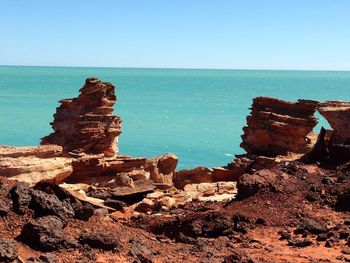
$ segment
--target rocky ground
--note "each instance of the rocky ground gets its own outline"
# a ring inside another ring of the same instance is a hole
[[[0,188],[2,197],[0,205],[0,262],[172,262],[350,262],[350,165],[344,165],[334,170],[326,170],[314,165],[307,165],[294,162],[282,163],[270,170],[261,170],[250,176],[242,177],[239,182],[237,199],[224,202],[202,201],[194,201],[168,209],[160,209],[151,213],[137,213],[130,207],[121,205],[120,211],[110,213],[104,209],[94,207],[87,203],[82,203],[60,188],[51,184],[38,185],[36,189],[30,188],[25,184],[2,179]]]

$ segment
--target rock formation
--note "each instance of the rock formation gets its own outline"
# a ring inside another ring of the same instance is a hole
[[[252,173],[255,171],[273,167],[277,162],[298,159],[306,153],[312,148],[316,141],[317,136],[313,133],[313,129],[317,123],[317,119],[314,115],[318,102],[310,100],[299,100],[295,103],[285,101],[268,97],[258,97],[253,100],[250,115],[247,116],[247,125],[243,129],[242,141],[241,146],[248,153],[241,155],[237,155],[235,160],[227,165],[227,169],[235,171],[238,177],[247,172]]]
[[[131,194],[144,191],[153,187],[147,186],[151,183],[161,188],[170,188],[173,184],[173,176],[178,160],[176,155],[169,153],[161,156],[148,159],[143,157],[117,156],[118,150],[118,137],[121,133],[121,118],[113,115],[113,108],[116,101],[115,88],[111,83],[103,82],[95,78],[87,78],[78,98],[60,100],[61,105],[57,109],[52,125],[54,133],[42,138],[42,146],[36,147],[0,147],[0,175],[27,182],[33,185],[43,180],[59,183],[63,181],[78,183],[84,183],[101,187],[128,187],[129,190],[123,188],[118,190]]]
[[[186,169],[175,172],[175,175],[173,179],[175,187],[182,189],[188,184],[209,183],[224,181],[237,181],[239,177],[242,173],[240,170],[232,169],[225,167],[215,167],[211,168],[203,167],[197,167],[192,169]]]
[[[288,102],[268,97],[258,97],[253,100],[251,115],[247,116],[247,126],[243,128],[244,133],[242,139],[241,147],[245,149],[248,153],[266,156],[286,155],[290,152],[295,153],[306,153],[312,146],[311,134],[314,127],[317,123],[317,119],[314,115],[317,105],[317,101],[303,100],[299,100],[295,103]]]
[[[118,137],[121,133],[121,118],[113,115],[113,107],[116,101],[115,88],[111,83],[102,82],[96,78],[88,78],[83,86],[80,90],[80,94],[78,98],[60,100],[61,105],[57,109],[52,126],[55,132],[42,139],[42,144],[50,143],[61,145],[65,151],[74,157],[73,164],[73,173],[67,180],[68,182],[94,184],[111,187],[122,186],[135,187],[134,181],[141,180],[152,180],[156,183],[168,186],[172,186],[173,173],[177,164],[177,157],[171,154],[167,154],[163,156],[150,159],[144,158],[137,158],[126,156],[117,156],[118,150]]]
[[[73,170],[71,164],[73,159],[65,157],[62,157],[63,152],[61,146],[55,145],[43,145],[45,146],[27,147],[0,146],[0,176],[7,177],[29,183],[30,185],[34,185],[40,181],[60,182],[71,174]]]
[[[175,154],[167,153],[159,157],[151,158],[146,160],[145,169],[149,173],[150,179],[158,185],[171,186],[173,185],[173,179],[176,167],[178,162],[178,158]]]
[[[78,98],[70,99],[65,99],[60,101],[61,105],[57,109],[52,126],[55,132],[42,139],[42,144],[55,144],[63,146],[65,151],[78,153],[82,152],[96,154],[102,153],[106,156],[113,156],[118,152],[117,143],[117,138],[121,132],[121,118],[112,115],[113,111],[113,107],[116,101],[115,88],[111,83],[103,82],[95,78],[88,78],[83,86],[80,90],[80,94]]]
[[[328,121],[333,130],[332,134],[330,135],[329,142],[325,145],[328,151],[331,161],[338,163],[344,163],[350,160],[350,102],[334,101],[327,101],[319,104],[318,110],[323,117]]]
[[[346,144],[350,144],[350,102],[334,101],[325,101],[327,102],[319,103],[318,110],[322,116],[324,116],[329,123],[332,128],[334,132],[332,139],[333,143]]]
[[[0,220],[2,239],[0,237],[0,262],[61,262],[56,257],[66,262],[93,262],[101,260],[111,262],[153,262],[184,261],[195,262],[206,257],[217,262],[251,262],[255,260],[288,262],[309,259],[314,262],[322,261],[327,256],[330,261],[348,259],[350,242],[349,216],[350,206],[350,150],[350,137],[349,133],[350,103],[340,102],[320,102],[301,100],[295,103],[264,97],[254,98],[251,115],[247,117],[242,144],[247,153],[239,156],[227,166],[210,168],[200,167],[175,172],[178,161],[177,155],[169,153],[153,158],[123,156],[117,155],[117,138],[120,133],[120,118],[112,115],[115,98],[113,85],[90,77],[82,89],[79,98],[62,100],[53,122],[54,133],[42,139],[44,145],[35,147],[20,147],[0,146]],[[314,114],[316,107],[331,125],[334,131],[322,129],[315,144],[311,138],[313,127],[317,124]],[[329,167],[324,164],[330,161],[348,163]],[[311,247],[300,254],[300,247]],[[337,248],[329,253],[333,245]],[[266,240],[266,233],[272,237]],[[9,180],[2,176],[21,181]]]
[[[309,100],[299,100],[295,103],[289,102],[267,97],[257,97],[253,101],[251,114],[247,118],[247,126],[243,128],[244,133],[242,137],[241,147],[247,151],[247,154],[238,156],[233,162],[224,167],[211,168],[201,167],[176,172],[174,182],[177,187],[182,188],[187,184],[192,183],[227,181],[237,181],[240,176],[251,170],[258,170],[271,167],[275,165],[276,161],[290,159],[297,159],[312,148],[316,136],[312,131],[314,127],[317,123],[317,119],[314,115],[318,102]]]
[[[134,181],[143,180],[152,180],[156,185],[167,188],[173,186],[173,177],[176,167],[178,159],[176,155],[168,153],[158,157],[148,158],[142,157],[119,156],[107,157],[102,154],[96,155],[83,155],[73,161],[73,174],[66,180],[71,183],[78,183],[97,184],[100,186],[107,186],[111,187],[120,186],[125,186],[134,187]]]

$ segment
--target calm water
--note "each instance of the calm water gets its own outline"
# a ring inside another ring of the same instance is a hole
[[[199,165],[212,166],[224,165],[232,159],[232,155],[244,152],[239,148],[241,134],[252,98],[259,96],[270,96],[293,101],[299,98],[322,100],[350,100],[350,72],[284,71],[203,70],[175,69],[132,69],[86,68],[32,67],[0,67],[0,144],[11,145],[38,145],[39,138],[51,133],[50,122],[60,99],[78,96],[78,89],[83,85],[85,78],[96,75],[103,80],[113,82],[117,87],[118,101],[115,108],[115,113],[123,118],[122,128],[123,132],[119,139],[120,143],[120,153],[136,156],[151,156],[169,152],[176,153],[180,158],[179,168],[186,168]],[[321,124],[325,124],[321,118]]]

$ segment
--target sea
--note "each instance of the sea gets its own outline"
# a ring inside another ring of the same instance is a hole
[[[120,154],[151,157],[160,155],[167,152],[175,153],[179,158],[178,170],[199,166],[222,166],[233,160],[235,154],[241,154],[245,151],[240,148],[242,128],[245,124],[253,98],[259,96],[269,96],[290,101],[295,101],[302,98],[322,101],[331,100],[341,100],[350,101],[350,71],[291,71],[257,70],[175,69],[104,68],[62,67],[32,67],[0,66],[0,145],[38,145],[42,137],[52,132],[50,124],[60,99],[76,97],[86,78],[94,76],[116,85],[117,102],[115,106],[115,114],[122,117],[122,133],[119,139]],[[321,126],[328,128],[328,123],[318,114],[319,122],[315,129],[317,133]]]

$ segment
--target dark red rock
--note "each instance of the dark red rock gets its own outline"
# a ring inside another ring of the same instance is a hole
[[[55,195],[46,193],[41,191],[33,190],[31,194],[32,195],[32,199],[29,207],[34,210],[36,216],[54,215],[58,217],[65,222],[68,222],[69,218],[73,218],[75,214],[74,210],[69,201],[65,200],[66,201],[60,201]]]
[[[316,221],[312,219],[304,219],[303,223],[294,231],[296,234],[300,234],[306,232],[306,231],[312,234],[319,234],[327,232],[326,226],[323,224]]]
[[[79,238],[79,243],[83,245],[87,244],[88,245],[93,248],[96,248],[106,250],[113,250],[117,249],[120,245],[119,244],[119,240],[115,238],[115,236],[111,233],[105,232],[107,233],[95,232],[90,232],[88,233],[83,233]]]
[[[17,184],[11,189],[10,194],[13,204],[13,210],[19,214],[23,214],[25,210],[29,205],[32,199],[31,191],[28,184],[26,183],[21,182]]]
[[[336,202],[336,209],[340,211],[350,211],[350,189],[349,189],[346,191],[342,192],[338,194]]]
[[[37,250],[44,251],[52,251],[59,250],[63,248],[77,247],[78,245],[74,242],[67,240],[65,235],[63,231],[64,224],[62,220],[55,216],[48,216],[39,218],[28,223],[24,226],[18,239],[23,242],[32,248]]]
[[[273,172],[269,170],[261,170],[259,171],[258,171],[253,174],[245,174],[241,176],[237,184],[238,194],[238,198],[243,199],[247,198],[255,194],[261,189],[265,188],[270,187],[272,183],[276,180],[277,175]]]
[[[288,240],[288,245],[298,247],[304,247],[309,246],[313,244],[312,240],[308,238],[301,239],[297,238],[292,238]]]

